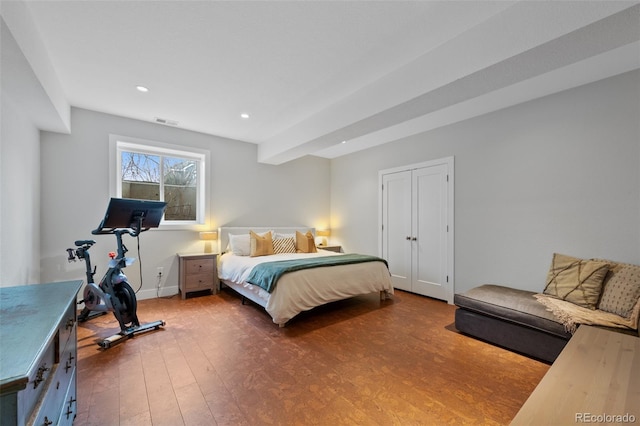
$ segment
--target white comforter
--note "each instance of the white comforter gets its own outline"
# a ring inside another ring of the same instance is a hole
[[[283,254],[255,257],[237,256],[227,252],[219,258],[218,274],[220,279],[239,284],[257,294],[265,301],[264,305],[266,310],[272,317],[275,323],[282,325],[299,313],[327,303],[359,295],[382,291],[393,294],[393,288],[388,269],[382,262],[369,262],[309,269],[287,273],[280,278],[274,290],[270,294],[256,286],[246,283],[246,279],[255,265],[271,261],[341,255],[334,252],[320,250],[316,253]]]

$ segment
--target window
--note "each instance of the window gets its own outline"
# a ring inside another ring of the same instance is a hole
[[[112,171],[115,197],[164,201],[168,203],[162,225],[200,225],[205,223],[206,206],[205,193],[205,179],[208,154],[206,151],[194,150],[146,141],[135,140],[128,138],[113,136],[111,142],[114,160]]]

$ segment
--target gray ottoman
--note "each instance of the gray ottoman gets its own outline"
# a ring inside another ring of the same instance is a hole
[[[455,327],[461,332],[500,346],[549,363],[553,362],[567,343],[571,336],[546,308],[533,297],[534,292],[487,284],[472,289],[464,293],[454,295],[454,303],[458,308],[455,313]]]

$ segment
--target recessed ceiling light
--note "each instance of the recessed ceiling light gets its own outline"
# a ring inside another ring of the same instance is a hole
[[[247,119],[251,116],[247,113],[241,113],[240,116],[243,119]]]
[[[136,89],[141,92],[145,93],[149,91],[149,89],[148,88],[144,86],[139,85],[135,87],[137,88]]]
[[[344,140],[340,143],[345,144],[348,142],[345,140]]]
[[[154,121],[157,123],[172,126],[176,126],[179,124],[178,121],[174,120],[157,117],[154,117]]]

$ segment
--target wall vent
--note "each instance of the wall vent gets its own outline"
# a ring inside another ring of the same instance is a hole
[[[162,118],[156,117],[155,116],[154,121],[157,123],[172,126],[176,126],[179,124],[178,121]]]

